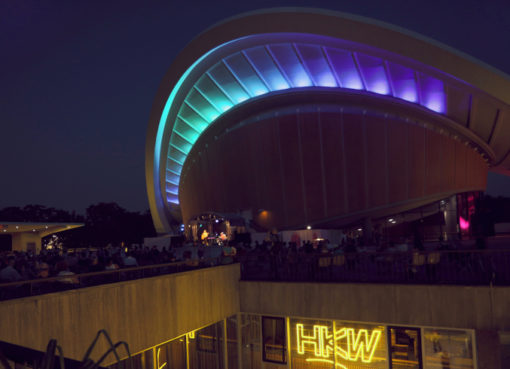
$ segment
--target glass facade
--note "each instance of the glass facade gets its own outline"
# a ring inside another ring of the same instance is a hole
[[[380,324],[335,320],[238,314],[216,323],[189,333],[140,353],[108,367],[112,369],[293,369],[454,369],[476,369],[476,362],[473,331],[424,327],[388,326]]]
[[[426,368],[446,368],[455,369],[474,368],[473,345],[472,334],[467,331],[424,328],[422,337],[423,343],[423,355]]]

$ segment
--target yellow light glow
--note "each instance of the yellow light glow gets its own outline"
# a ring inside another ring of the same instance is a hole
[[[371,363],[376,349],[382,336],[382,330],[376,328],[370,332],[366,329],[342,328],[334,331],[334,336],[330,332],[330,327],[323,325],[313,325],[313,335],[306,335],[304,332],[304,324],[298,323],[295,327],[297,343],[297,352],[301,355],[305,355],[305,345],[312,346],[314,357],[305,359],[308,362],[321,362],[333,364],[336,358],[351,361],[360,361],[366,363]],[[334,366],[338,369],[346,369],[345,366],[336,362]],[[345,350],[340,346],[340,341],[344,341]],[[333,352],[335,357],[331,358]]]
[[[305,360],[308,362],[320,362],[324,363],[333,364],[333,360],[317,358],[309,358]]]
[[[188,338],[190,339],[194,339],[195,337],[195,331],[190,332],[188,334]]]
[[[354,328],[343,328],[335,332],[335,353],[345,360],[354,361],[358,361],[360,357],[362,362],[367,363],[371,362],[377,346],[381,337],[381,330],[375,329],[370,335],[367,329],[359,329],[356,335]],[[347,343],[347,350],[342,349],[336,345],[336,342],[342,339],[346,339]]]
[[[316,357],[329,358],[331,353],[334,351],[333,344],[333,335],[329,333],[329,327],[320,325],[313,325],[313,336],[308,336],[304,334],[304,328],[303,324],[296,324],[297,349],[299,354],[304,354],[305,350],[305,345],[311,345],[314,349],[314,353]]]
[[[159,360],[161,348],[158,348],[157,351],[157,369],[163,369],[167,364],[167,362],[166,362],[161,365],[160,364],[160,358]]]

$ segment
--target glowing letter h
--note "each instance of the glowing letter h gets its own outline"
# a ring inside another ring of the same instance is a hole
[[[303,324],[296,324],[297,350],[299,354],[305,354],[305,345],[309,345],[313,346],[314,355],[317,357],[328,358],[333,350],[332,343],[332,336],[329,332],[329,328],[327,326],[315,325],[313,327],[313,335],[309,336],[304,334],[304,328]]]

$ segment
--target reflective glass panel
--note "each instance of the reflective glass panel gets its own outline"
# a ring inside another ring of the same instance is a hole
[[[469,369],[474,368],[472,340],[472,335],[470,331],[436,329],[428,328],[423,330],[424,352],[424,360],[426,368],[436,368],[441,369],[445,368],[454,369]]]

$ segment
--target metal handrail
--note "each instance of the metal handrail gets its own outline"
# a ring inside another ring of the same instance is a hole
[[[240,258],[241,266],[241,280],[247,280],[305,282],[342,282],[425,284],[482,285],[510,285],[510,249],[500,249],[481,250],[474,250],[421,250],[385,252],[376,252],[372,251],[337,253],[293,253],[290,258],[287,253],[273,255],[269,252],[252,252]]]
[[[182,272],[189,270],[200,269],[213,266],[219,266],[233,263],[236,261],[228,262],[222,262],[222,257],[214,257],[200,260],[187,260],[168,263],[122,268],[95,272],[81,273],[43,278],[32,279],[5,283],[0,283],[0,300],[4,300],[16,298],[24,297],[62,291],[57,288],[53,291],[46,291],[42,293],[34,293],[34,285],[42,285],[55,282],[59,282],[64,286],[75,288],[81,288],[88,287],[92,285],[98,285],[138,279]],[[1,292],[6,290],[19,288],[29,284],[29,288],[26,294],[16,295],[14,297],[6,296],[2,296]],[[90,285],[81,284],[85,279],[107,277],[99,280],[104,283],[94,283]],[[62,280],[76,279],[79,283],[66,283]],[[151,271],[158,270],[157,272],[151,275],[146,275],[149,270]],[[110,278],[108,282],[108,277],[118,277],[116,278]]]

